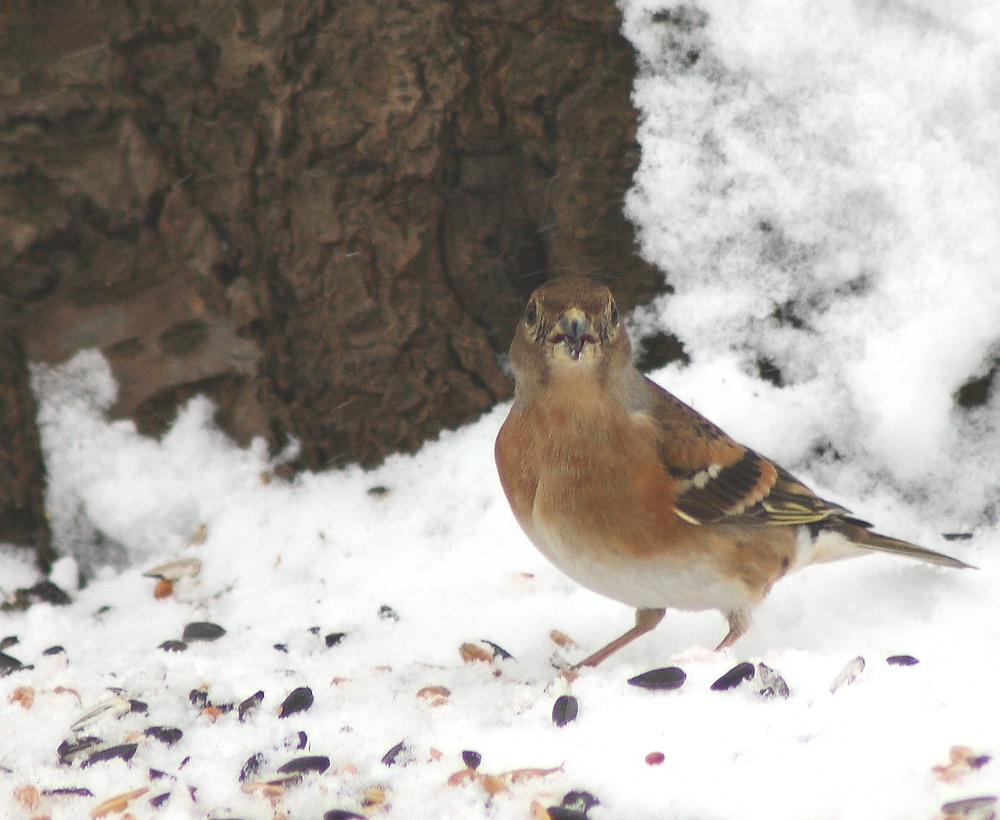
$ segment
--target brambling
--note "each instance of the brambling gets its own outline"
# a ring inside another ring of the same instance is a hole
[[[586,278],[566,276],[544,284],[532,294],[509,351],[516,381],[514,403],[496,438],[495,455],[500,480],[517,521],[535,546],[558,568],[585,587],[636,608],[635,626],[578,664],[592,667],[660,623],[667,607],[688,610],[717,609],[727,617],[729,630],[717,649],[729,647],[750,627],[752,610],[786,572],[806,565],[878,550],[952,567],[969,567],[961,560],[877,533],[843,507],[820,498],[787,471],[743,445],[639,372],[632,363],[631,344],[610,290]]]

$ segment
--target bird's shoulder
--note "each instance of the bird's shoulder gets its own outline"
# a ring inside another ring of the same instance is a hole
[[[709,420],[644,376],[646,396],[643,412],[654,421],[658,432],[657,447],[661,467],[677,484],[675,507],[678,516],[692,524],[737,523],[752,525],[795,525],[816,523],[847,513],[843,508],[822,499],[787,471],[753,450],[737,442]]]

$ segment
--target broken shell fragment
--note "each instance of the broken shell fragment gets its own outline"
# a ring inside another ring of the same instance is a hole
[[[865,662],[863,657],[859,656],[849,661],[834,680],[830,687],[830,692],[834,693],[844,686],[852,684],[865,668]]]
[[[758,663],[757,668],[757,678],[759,685],[757,692],[759,696],[766,698],[778,697],[787,699],[790,695],[789,687],[781,675],[773,669],[762,663]]]
[[[491,663],[494,657],[494,652],[477,643],[465,642],[459,646],[459,652],[463,662],[468,663],[478,662]]]
[[[430,706],[437,707],[442,706],[447,704],[451,691],[444,686],[437,685],[420,688],[417,693],[417,697],[427,702]]]
[[[263,701],[265,694],[263,690],[259,690],[241,702],[237,708],[239,722],[243,722],[248,714],[257,709]]]
[[[194,577],[200,573],[202,566],[201,561],[195,558],[181,558],[158,565],[144,573],[144,577],[157,578],[165,581],[176,582],[182,579]]]
[[[551,640],[558,646],[564,649],[572,649],[578,646],[574,640],[560,630],[552,629],[549,634]]]

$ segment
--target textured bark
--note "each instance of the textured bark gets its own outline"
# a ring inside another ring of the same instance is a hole
[[[0,541],[33,546],[40,564],[46,568],[51,560],[49,531],[42,502],[43,468],[36,427],[34,422],[35,408],[26,363],[20,346],[13,334],[0,332]]]
[[[511,393],[499,363],[528,293],[543,280],[566,271],[607,277],[627,307],[662,289],[662,276],[634,257],[632,232],[620,211],[638,156],[630,95],[635,68],[613,0],[284,0],[137,0],[126,5],[100,0],[37,4],[13,0],[0,15],[0,319],[19,338],[31,361],[59,362],[83,347],[101,348],[122,386],[115,413],[135,418],[143,432],[160,433],[186,397],[204,391],[218,403],[220,423],[240,441],[262,434],[276,447],[292,435],[302,443],[300,466],[318,468],[355,461],[368,465],[472,418]]]

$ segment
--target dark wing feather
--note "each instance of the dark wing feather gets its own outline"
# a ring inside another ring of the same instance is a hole
[[[659,456],[665,470],[681,482],[675,505],[678,516],[693,524],[725,522],[785,526],[811,524],[850,515],[846,509],[822,499],[782,468],[733,440],[719,428],[651,381],[647,380],[654,396],[649,411],[660,428]]]

